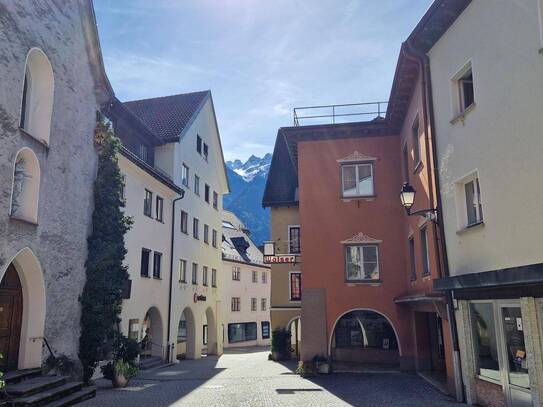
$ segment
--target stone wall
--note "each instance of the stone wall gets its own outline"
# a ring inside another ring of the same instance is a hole
[[[79,335],[80,308],[78,298],[82,290],[85,279],[84,263],[87,255],[86,239],[90,231],[92,208],[92,187],[95,176],[97,159],[93,143],[95,113],[98,107],[88,50],[88,40],[85,36],[81,14],[85,1],[37,0],[18,0],[0,3],[0,138],[2,145],[0,152],[0,277],[18,252],[27,246],[32,250],[40,264],[44,279],[46,296],[46,310],[45,335],[56,353],[77,358]],[[48,57],[54,73],[54,100],[49,147],[18,129],[26,58],[31,47],[40,48]],[[34,151],[40,163],[41,179],[37,225],[10,218],[9,212],[15,154],[23,147],[29,147]]]

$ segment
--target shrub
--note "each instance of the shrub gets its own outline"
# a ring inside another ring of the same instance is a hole
[[[290,353],[291,347],[291,335],[290,331],[284,328],[279,328],[272,331],[272,336],[271,347],[272,351],[284,355]]]

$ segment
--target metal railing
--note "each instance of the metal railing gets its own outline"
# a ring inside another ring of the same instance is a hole
[[[362,117],[366,120],[371,120],[385,117],[388,102],[382,102],[373,102],[329,105],[298,107],[293,108],[293,114],[294,126],[300,126],[300,120],[311,120],[313,124],[333,124],[350,122],[349,118],[358,117]],[[301,111],[309,113],[307,115],[300,115]],[[326,123],[319,123],[324,121]]]
[[[56,360],[57,358],[52,349],[46,337],[44,336],[40,336],[42,337],[31,337],[30,340],[31,342],[35,342],[39,340],[43,341],[42,342],[42,346],[45,345],[53,359]]]

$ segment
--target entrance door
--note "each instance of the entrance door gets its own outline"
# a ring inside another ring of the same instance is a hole
[[[503,363],[504,388],[509,407],[532,407],[528,369],[527,354],[525,345],[523,323],[520,306],[513,306],[505,305],[500,307]]]
[[[13,265],[9,265],[0,285],[0,353],[3,357],[0,360],[0,369],[7,371],[17,369],[22,315],[22,293],[21,284],[16,270]]]

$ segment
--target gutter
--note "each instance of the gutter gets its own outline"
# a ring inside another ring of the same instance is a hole
[[[437,158],[437,143],[435,135],[435,118],[433,106],[433,94],[431,80],[431,75],[429,58],[427,54],[418,50],[412,43],[412,39],[410,38],[405,42],[406,46],[405,50],[406,55],[416,59],[419,63],[421,68],[422,82],[422,89],[425,129],[430,131],[430,135],[426,130],[426,142],[431,141],[432,153],[431,166],[434,170],[435,199],[433,196],[433,188],[430,188],[431,197],[430,198],[433,204],[435,200],[437,211],[437,222],[434,222],[435,228],[434,236],[440,259],[438,263],[440,268],[439,273],[440,277],[446,276],[450,276],[444,231],[442,227],[443,223],[443,218],[442,203],[440,191],[440,183]],[[461,402],[465,400],[458,336],[458,330],[455,316],[452,291],[448,291],[446,297],[448,315],[451,332],[453,352],[453,363],[455,379],[456,395],[457,401]],[[429,151],[426,147],[427,162],[430,163]],[[431,167],[427,170],[431,181]],[[429,127],[426,125],[429,118]]]
[[[171,235],[170,258],[170,275],[169,288],[168,311],[167,334],[167,347],[166,356],[168,363],[172,357],[173,353],[173,347],[174,343],[170,344],[171,325],[172,303],[173,279],[173,263],[174,251],[175,229],[175,208],[177,201],[178,201],[184,198],[184,189],[178,197],[173,200],[172,205],[172,212]]]

